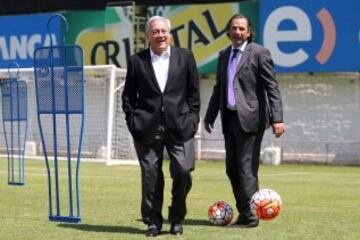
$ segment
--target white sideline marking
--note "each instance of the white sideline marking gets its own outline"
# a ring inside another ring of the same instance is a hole
[[[86,178],[103,179],[123,179],[127,180],[136,179],[140,179],[140,174],[139,177],[129,177],[113,176],[109,176],[91,175],[84,175],[80,174],[79,178]],[[43,177],[47,177],[47,174],[45,173],[27,172],[25,174],[25,180],[27,175],[28,176]],[[68,176],[67,173],[62,173],[64,174],[59,174],[60,177],[66,177]],[[7,171],[0,171],[1,174],[7,174]],[[54,176],[53,172],[52,174],[52,178]]]
[[[340,176],[338,175],[345,176],[343,175],[350,176],[360,176],[360,173],[336,173],[324,172],[320,173],[304,172],[287,172],[283,173],[279,173],[261,174],[260,177],[279,177],[308,175],[327,176]],[[136,177],[131,177],[125,176],[127,177],[117,176],[112,176],[90,175],[84,175],[80,174],[80,179],[83,178],[107,179],[120,179],[131,180],[135,179],[137,180],[141,178],[141,176],[140,175]],[[193,179],[196,180],[211,178],[212,180],[221,179],[227,179],[225,173],[223,177],[206,176],[204,177],[194,176]],[[27,172],[25,174],[25,179],[27,175],[28,176],[36,176],[47,177],[47,173]],[[67,177],[67,173],[63,173],[58,176]],[[7,171],[1,170],[0,171],[1,174],[7,174]],[[170,177],[166,176],[165,175],[165,179],[170,179]]]
[[[259,175],[263,176],[289,176],[304,175],[310,175],[310,173],[308,172],[287,172],[283,173],[278,173],[262,174]]]
[[[271,176],[269,177],[276,176],[288,176],[305,175],[313,175],[330,176],[335,176],[339,175],[344,176],[342,175],[351,176],[360,176],[360,173],[340,173],[322,172],[318,172],[314,173],[310,172],[290,172],[286,173],[282,173],[266,174],[262,174],[259,176],[266,176],[264,177]]]

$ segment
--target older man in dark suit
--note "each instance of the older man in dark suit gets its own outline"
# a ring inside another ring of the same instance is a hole
[[[164,179],[162,168],[164,146],[167,150],[170,160],[170,173],[173,180],[172,191],[172,201],[169,210],[168,220],[171,224],[170,233],[177,235],[184,233],[181,223],[186,215],[186,198],[192,184],[190,172],[194,169],[194,151],[193,138],[198,126],[200,105],[199,82],[196,64],[192,52],[188,50],[170,46],[170,21],[164,17],[154,16],[147,21],[146,28],[146,34],[150,47],[143,51],[131,56],[128,66],[125,85],[122,97],[124,110],[129,131],[131,132],[141,168],[142,182],[142,196],[141,209],[143,222],[149,226],[145,236],[156,236],[160,234],[163,222],[162,214]]]
[[[253,33],[249,19],[242,15],[234,15],[229,21],[227,27],[227,33],[233,45],[220,53],[217,72],[217,78],[204,121],[204,126],[207,132],[212,133],[213,125],[220,109],[226,152],[226,171],[231,183],[239,215],[232,227],[254,227],[258,226],[259,221],[251,212],[249,203],[252,196],[258,189],[258,175],[260,148],[265,129],[271,126],[276,137],[280,137],[285,130],[283,119],[283,113],[281,97],[273,66],[273,62],[269,51],[257,44],[252,42]]]

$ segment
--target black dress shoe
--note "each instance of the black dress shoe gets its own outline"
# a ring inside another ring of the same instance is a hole
[[[161,227],[158,226],[154,224],[150,224],[149,223],[148,228],[145,235],[147,237],[155,237],[161,233]]]
[[[177,223],[172,223],[171,225],[170,232],[171,234],[176,235],[182,235],[183,233],[183,228],[181,224]]]
[[[241,218],[239,217],[236,222],[232,223],[233,224],[228,225],[228,227],[237,228],[253,228],[258,226],[259,224],[259,219],[255,217],[245,218]]]

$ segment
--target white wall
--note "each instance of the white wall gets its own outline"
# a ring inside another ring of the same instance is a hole
[[[283,100],[284,108],[284,115],[286,126],[286,133],[279,139],[275,139],[271,133],[271,130],[266,131],[263,143],[263,148],[272,144],[283,147],[284,159],[290,161],[323,161],[341,163],[360,164],[359,158],[360,154],[360,74],[356,73],[352,74],[317,74],[313,75],[307,74],[278,74],[278,79]],[[223,149],[223,142],[213,140],[216,139],[222,139],[221,126],[219,115],[215,125],[216,131],[210,135],[203,130],[202,137],[211,141],[203,141],[203,148],[214,149]],[[204,117],[212,90],[214,79],[201,80],[201,91],[202,103],[201,116]],[[302,158],[297,154],[303,154]]]

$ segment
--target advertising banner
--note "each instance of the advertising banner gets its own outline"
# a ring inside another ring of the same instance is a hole
[[[260,2],[260,12],[261,40],[264,46],[269,49],[272,54],[277,71],[282,72],[322,72],[345,71],[360,71],[360,1],[354,0],[347,0],[343,1],[331,0],[312,1],[302,0],[264,0]]]
[[[127,58],[131,55],[133,47],[133,28],[131,16],[132,16],[132,6],[119,7],[107,7],[105,11],[69,11],[64,14],[69,23],[68,39],[71,43],[80,45],[84,51],[84,65],[115,64],[117,67],[126,68]]]
[[[203,74],[212,74],[216,72],[217,59],[219,52],[229,46],[230,42],[226,34],[226,25],[228,21],[234,14],[241,13],[248,15],[253,23],[256,32],[257,29],[258,9],[258,4],[253,2],[243,2],[239,3],[236,2],[232,3],[206,4],[182,5],[160,6],[148,7],[148,18],[152,16],[158,15],[166,17],[170,19],[172,27],[171,28],[172,44],[176,46],[186,48],[192,50],[195,56],[198,66],[199,72]]]
[[[47,13],[45,14],[19,15],[15,16],[4,16],[0,17],[0,68],[8,68],[11,63],[15,61],[19,64],[20,67],[33,67],[33,58],[34,50],[39,47],[50,46],[50,35],[52,36],[54,46],[58,43],[60,29],[59,26],[60,21],[55,20],[51,25],[50,34],[48,34],[47,23],[48,20],[52,14]]]
[[[126,68],[127,58],[132,54],[133,44],[132,6],[120,7],[108,7],[104,10],[92,11],[74,11],[62,12],[67,21],[68,30],[66,34],[66,40],[68,44],[76,44],[82,46],[84,53],[84,65],[114,64],[118,67]],[[33,67],[33,54],[36,47],[50,46],[50,35],[48,34],[47,23],[53,13],[47,13],[45,14],[38,14],[7,16],[0,17],[0,68],[7,68],[14,60],[18,63],[20,67]],[[59,44],[59,36],[64,34],[63,28],[64,24],[60,18],[53,18],[50,26],[50,30],[53,41],[53,46]]]

